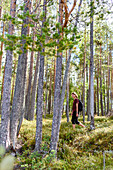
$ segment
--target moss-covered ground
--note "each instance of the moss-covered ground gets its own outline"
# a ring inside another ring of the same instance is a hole
[[[17,157],[15,161],[15,169],[21,169],[48,170],[55,170],[59,169],[66,170],[102,170],[103,168],[103,155],[105,151],[113,151],[113,117],[109,118],[103,117],[99,117],[95,116],[95,130],[91,131],[90,130],[90,122],[86,121],[85,122],[86,128],[83,128],[77,125],[74,131],[72,127],[71,121],[67,124],[65,115],[62,119],[60,130],[59,140],[58,145],[57,160],[52,157],[53,155],[49,154],[49,147],[51,136],[52,120],[52,116],[48,116],[45,118],[43,118],[43,124],[42,147],[42,152],[40,153],[34,152],[35,144],[36,121],[30,121],[24,120],[22,126],[18,140],[18,142],[22,147],[18,154],[17,153]],[[107,170],[113,170],[113,154],[112,152],[110,153],[105,153],[105,164],[104,169]],[[78,120],[82,122],[82,117],[81,116]]]

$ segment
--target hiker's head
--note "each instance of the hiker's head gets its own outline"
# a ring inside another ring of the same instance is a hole
[[[72,96],[73,98],[77,98],[78,96],[76,92],[72,92]]]

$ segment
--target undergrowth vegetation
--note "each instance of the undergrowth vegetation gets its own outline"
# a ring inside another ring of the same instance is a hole
[[[61,124],[60,131],[59,141],[58,144],[57,159],[58,160],[54,159],[54,153],[52,154],[49,153],[49,148],[51,136],[52,118],[51,116],[46,117],[48,118],[43,118],[43,130],[42,141],[43,139],[42,146],[42,152],[38,153],[34,151],[35,145],[35,138],[36,122],[35,120],[30,122],[31,121],[24,120],[23,122],[18,141],[22,146],[21,150],[22,151],[17,154],[17,158],[15,163],[15,167],[17,166],[21,169],[35,169],[33,170],[40,169],[48,169],[46,170],[53,169],[62,169],[67,170],[71,169],[82,170],[87,170],[87,169],[91,170],[95,169],[99,170],[103,169],[103,152],[106,151],[113,151],[113,118],[99,117],[95,117],[95,130],[91,131],[90,130],[90,122],[85,121],[86,128],[82,128],[77,125],[75,130],[72,129],[72,125],[71,122],[67,123],[66,121],[66,117],[63,117]],[[112,170],[113,168],[113,154],[112,152],[110,153],[106,153],[105,156],[105,169],[108,170]],[[80,117],[79,120],[82,121],[82,117]]]

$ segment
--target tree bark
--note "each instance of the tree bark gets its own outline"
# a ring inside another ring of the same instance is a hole
[[[107,87],[107,114],[109,113],[109,109],[110,95],[110,91],[109,93],[110,89],[110,72],[109,63],[110,65],[109,53],[108,55],[107,61],[108,67],[108,80],[107,84],[108,82]]]
[[[11,89],[11,85],[12,69],[12,58],[13,52],[9,50],[7,50],[6,56],[6,60],[5,73],[4,80],[3,97],[2,107],[1,124],[1,128],[0,143],[6,147],[7,148],[10,144],[10,134],[9,136],[10,128],[10,101]],[[16,0],[11,0],[10,9],[10,15],[14,18],[15,18],[16,8]],[[13,35],[14,29],[14,25],[10,22],[12,21],[9,21],[9,25],[8,34]]]
[[[54,101],[53,116],[52,128],[51,141],[50,148],[51,152],[53,150],[57,151],[57,135],[56,137],[57,131],[57,127],[58,129],[57,124],[59,111],[60,103],[60,95],[61,85],[61,81],[62,65],[62,56],[59,57],[57,57],[56,64],[56,73],[55,86]],[[59,52],[58,55],[59,56]]]
[[[71,58],[71,52],[70,51],[72,50],[69,50],[69,55],[66,67],[64,78],[63,82],[62,91],[60,98],[60,108],[58,116],[58,120],[57,125],[58,123],[57,128],[57,136],[56,134],[57,138],[57,143],[59,138],[59,133],[61,121],[62,115],[63,105],[65,96],[65,92],[67,79],[69,67]]]
[[[49,73],[50,71],[50,84],[49,89],[48,102],[48,114],[51,114],[51,95],[52,83],[52,72],[51,67]]]
[[[3,53],[3,42],[1,42],[1,47],[0,60],[0,77],[1,75],[1,66]],[[4,38],[5,27],[5,23],[3,21],[3,28],[2,37]]]
[[[17,62],[15,58],[14,68],[13,73],[14,71],[13,75],[14,74],[13,78],[12,87],[11,100],[11,106],[13,102],[14,90],[15,81],[15,77],[16,65],[17,65],[16,62]]]
[[[34,115],[35,108],[36,94],[37,89],[36,91],[37,87],[38,71],[39,63],[39,58],[40,56],[38,52],[37,58],[35,71],[33,85],[32,86],[32,90],[30,102],[29,112],[32,113],[30,119],[30,120],[34,120]]]
[[[85,82],[86,84],[85,80],[86,68],[85,69],[86,65],[86,28],[85,26],[84,39],[84,67],[83,65],[84,69],[83,68],[84,72],[83,75],[84,73],[83,86],[83,123],[85,123]]]
[[[40,151],[41,144],[42,142],[42,110],[43,102],[42,104],[43,98],[43,84],[44,68],[44,57],[42,54],[40,57],[40,65],[39,76],[38,85],[37,100],[37,108],[36,113],[37,117],[36,124],[36,136],[35,141],[36,139],[35,148],[36,151]],[[46,0],[44,0],[43,3],[43,12],[45,15],[44,19],[43,17],[42,28],[44,25],[45,20],[46,22]],[[42,51],[44,54],[45,49],[43,47]]]
[[[94,123],[94,84],[93,71],[94,67],[93,54],[93,2],[94,4],[93,0],[90,0],[91,6],[91,16],[90,31],[90,106],[91,116],[90,129],[93,130],[95,128]]]
[[[110,69],[110,82],[111,86],[110,91],[110,102],[111,100],[110,104],[111,102],[110,106],[110,110],[112,110],[113,105],[112,96],[112,69]],[[110,43],[109,48],[109,53],[110,61],[110,65],[113,65],[112,58],[112,47]]]
[[[91,116],[90,103],[90,96],[91,98],[90,93],[91,88],[90,90],[91,84],[90,78],[91,80],[90,75],[90,66],[89,68],[89,83],[88,96],[87,109],[87,113],[88,117],[87,120],[90,121],[91,120]]]
[[[101,77],[102,73],[102,70],[101,72],[102,67],[102,63],[101,54],[101,49],[102,51],[101,46],[100,44],[100,87],[101,93],[100,91],[100,96],[101,110],[101,115],[104,116],[103,111],[103,102],[102,89],[102,75]]]
[[[45,108],[44,117],[46,117],[47,111],[47,95],[48,91],[47,87],[48,81],[48,73],[47,75],[48,71],[48,62],[46,66],[46,71],[45,76],[46,80],[45,91]]]
[[[111,78],[111,95],[112,103],[113,105],[113,63],[112,65]],[[111,106],[111,110],[113,110],[113,106],[112,104]]]
[[[53,117],[52,128],[51,140],[50,147],[50,149],[51,153],[53,149],[54,150],[56,154],[57,152],[57,143],[59,139],[59,132],[61,121],[63,106],[63,105],[65,94],[66,85],[68,72],[71,56],[71,52],[70,54],[71,49],[70,48],[69,55],[69,56],[66,67],[64,78],[62,89],[62,92],[60,96],[61,85],[61,81],[62,67],[62,55],[60,55],[60,57],[57,57],[56,70],[55,88],[54,101]],[[61,21],[62,21],[60,17],[61,16],[62,16],[62,11],[61,13],[62,6],[60,6],[61,1],[59,1],[59,12],[61,15],[59,15],[59,22],[62,23]],[[76,23],[75,21],[75,26],[77,26],[78,18],[78,14],[77,12]],[[79,12],[81,4],[79,6],[78,12]],[[82,2],[81,0],[80,2]],[[57,55],[59,56],[59,54]]]
[[[67,89],[66,92],[67,90],[66,99],[66,112],[67,122],[69,122],[69,74],[68,72],[67,79],[67,86],[66,84]],[[67,60],[67,49],[66,51],[66,62]],[[66,63],[67,65],[67,62]]]
[[[30,119],[31,116],[29,116],[33,113],[29,112],[30,99],[31,95],[32,82],[32,79],[33,75],[32,77],[33,71],[33,65],[34,51],[32,51],[31,54],[30,64],[29,75],[28,87],[26,96],[25,101],[25,117],[27,120],[31,120]],[[33,41],[32,50],[34,47],[34,34],[33,37]]]
[[[36,64],[34,78],[32,89],[31,95],[29,109],[30,114],[31,112],[30,117],[31,115],[30,120],[34,120],[34,113],[35,105],[36,93],[37,83],[38,69],[39,59],[39,55],[38,53]],[[21,114],[19,121],[18,127],[17,130],[17,137],[19,134],[20,130],[24,116],[25,112],[25,108],[23,108]]]
[[[106,117],[106,88],[105,81],[106,79],[105,70],[103,70],[103,78],[104,90],[104,114]]]
[[[26,75],[27,59],[27,50],[25,50],[26,40],[24,39],[22,39],[21,45],[22,43],[21,51],[22,49],[22,53],[23,54],[19,55],[18,61],[17,72],[16,76],[15,89],[14,93],[12,109],[11,114],[11,140],[13,148],[15,148],[16,140],[17,133],[18,121],[21,115],[23,108],[24,99],[25,93],[25,87]],[[26,17],[23,21],[22,30],[21,35],[24,35],[26,37],[29,32],[29,30],[28,26],[24,26],[27,25],[29,23],[29,19]],[[26,0],[24,1],[25,5],[24,13],[26,13],[29,9],[30,6],[29,1]]]
[[[52,130],[51,136],[50,151],[52,152],[53,149],[56,153],[57,151],[57,137],[58,123],[57,125],[58,121],[58,116],[60,108],[60,99],[61,83],[62,67],[62,53],[57,52],[56,67],[56,71],[55,84],[54,99],[53,115]],[[62,16],[63,12],[62,14],[63,10],[62,12],[63,7],[61,1],[62,0],[59,0],[59,22],[62,26],[62,18],[63,14]],[[59,35],[61,34],[59,30],[58,31]],[[59,44],[59,39],[58,42]]]
[[[98,59],[97,70],[97,114],[99,117],[99,76],[100,78],[99,69],[99,57],[98,55]]]

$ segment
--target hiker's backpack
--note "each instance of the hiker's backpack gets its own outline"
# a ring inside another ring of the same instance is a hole
[[[83,109],[83,105],[81,101],[82,100],[79,100],[78,109],[80,111],[84,110]]]

